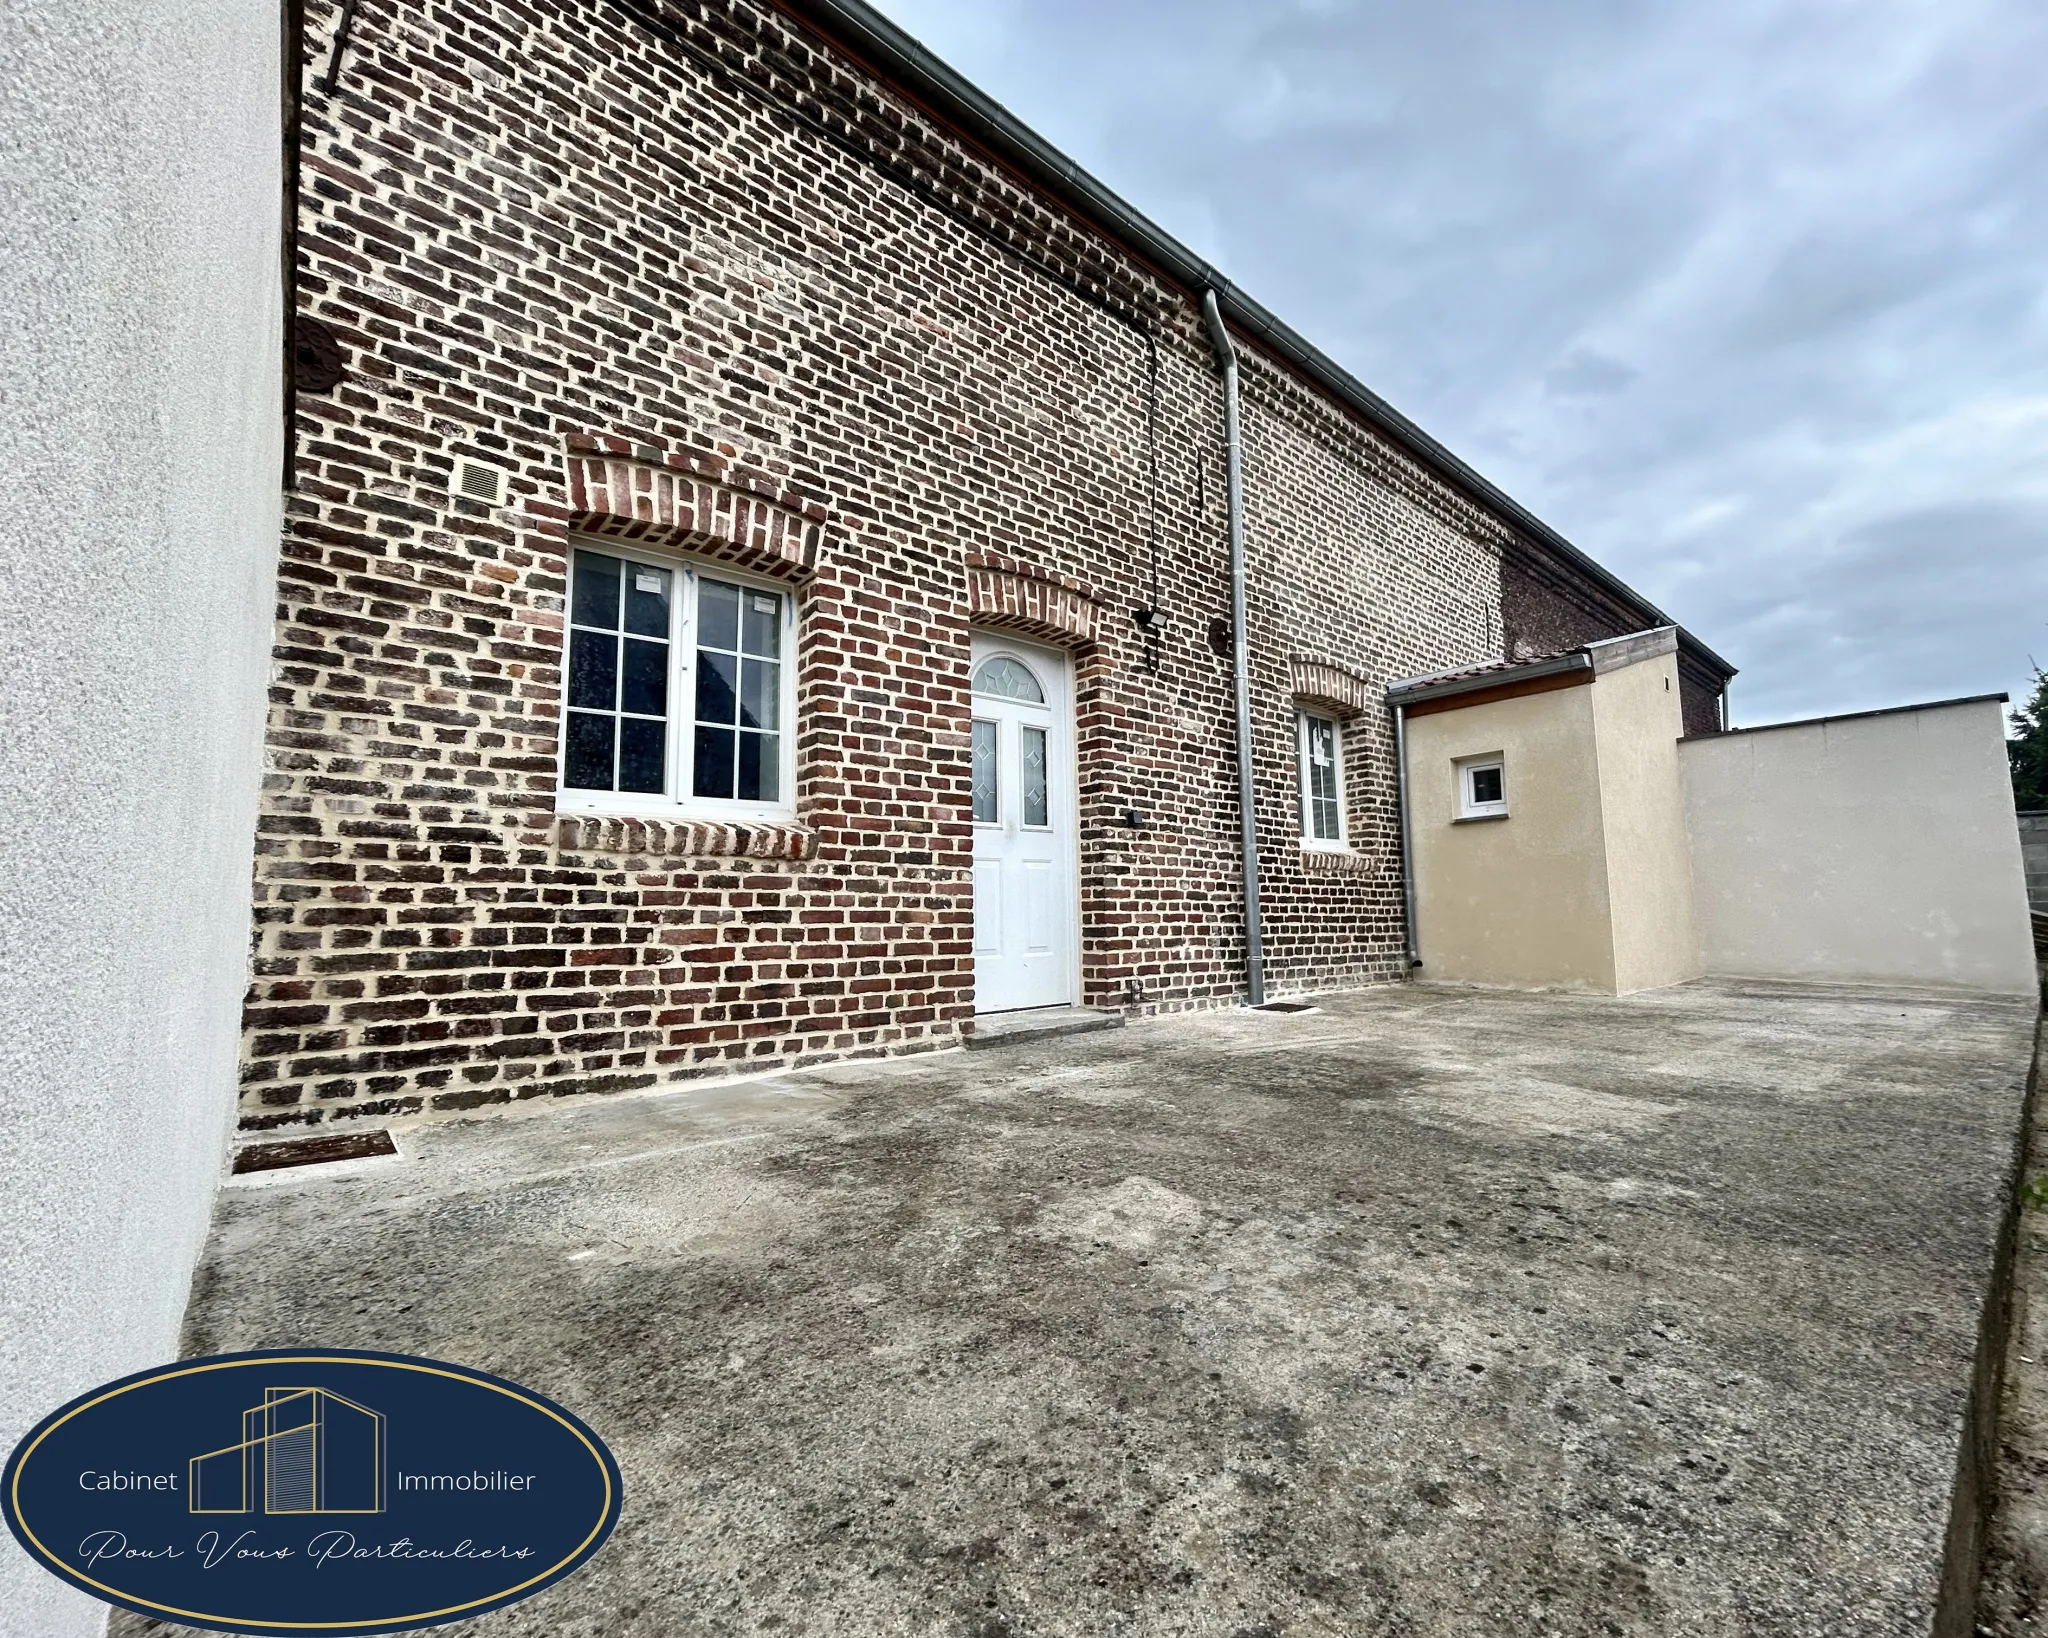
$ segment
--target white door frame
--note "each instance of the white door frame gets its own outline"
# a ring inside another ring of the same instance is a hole
[[[1065,877],[1059,896],[1065,912],[1065,926],[1055,934],[1063,949],[1066,980],[1058,996],[1000,1009],[1004,1011],[1079,1004],[1082,992],[1079,850],[1078,754],[1075,703],[1074,667],[1071,655],[1061,649],[1016,638],[1006,631],[971,631],[971,674],[994,655],[1007,654],[1026,664],[1044,687],[1049,717],[1048,775],[1055,834],[1059,842],[1058,869]],[[976,1013],[989,1012],[977,971]],[[977,842],[983,827],[976,827]]]

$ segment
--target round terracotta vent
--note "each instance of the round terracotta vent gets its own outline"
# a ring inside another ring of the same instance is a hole
[[[297,390],[313,394],[328,393],[346,377],[346,361],[341,345],[331,330],[316,319],[301,315],[295,319],[293,377]]]

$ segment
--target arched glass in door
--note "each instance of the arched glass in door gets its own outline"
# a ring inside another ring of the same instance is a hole
[[[1042,687],[1029,668],[1012,656],[999,654],[983,662],[974,673],[974,691],[979,694],[1018,700],[1036,704],[1045,704],[1045,697]]]

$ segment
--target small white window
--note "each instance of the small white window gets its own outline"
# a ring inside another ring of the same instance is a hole
[[[1493,756],[1458,763],[1460,817],[1468,819],[1506,817],[1508,810],[1503,757]]]
[[[572,550],[558,806],[564,811],[720,819],[786,819],[794,813],[794,600],[785,590],[724,569],[646,555],[607,543],[577,544]]]
[[[1345,843],[1345,811],[1341,727],[1335,719],[1305,712],[1298,716],[1298,761],[1300,788],[1302,842],[1304,846],[1341,848]]]

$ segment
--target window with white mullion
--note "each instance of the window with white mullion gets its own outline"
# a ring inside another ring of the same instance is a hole
[[[573,547],[566,644],[560,805],[566,810],[651,816],[788,817],[791,799],[794,610],[787,592],[737,575],[640,557],[607,543]]]
[[[1304,711],[1298,717],[1298,752],[1302,838],[1305,844],[1341,847],[1345,841],[1345,814],[1341,728],[1336,719]]]
[[[776,804],[781,800],[782,595],[705,577],[697,579],[691,792],[694,798]]]
[[[563,766],[563,784],[574,788],[658,795],[668,790],[674,571],[579,549],[575,555],[566,676],[567,714]]]

